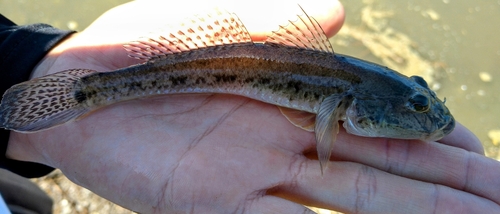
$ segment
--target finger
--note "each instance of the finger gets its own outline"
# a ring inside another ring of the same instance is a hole
[[[342,129],[332,154],[334,160],[351,161],[373,167],[383,171],[417,180],[449,186],[453,188],[470,192],[490,199],[500,204],[500,180],[496,179],[500,176],[500,162],[491,159],[478,154],[454,147],[435,142],[423,142],[415,140],[398,140],[378,138],[366,138],[348,135]]]
[[[470,131],[465,127],[459,123],[457,121],[455,128],[452,133],[440,140],[438,142],[452,146],[462,148],[469,151],[476,152],[476,153],[484,155],[484,149],[479,139]]]
[[[331,37],[339,31],[344,21],[344,11],[340,2],[335,0],[325,1],[300,1],[290,2],[262,0],[249,4],[239,4],[233,8],[234,11],[243,22],[251,34],[253,41],[264,41],[270,33],[277,30],[280,25],[284,26],[290,23],[288,22],[297,20],[297,15],[303,14],[303,11],[299,8],[303,8],[307,15],[314,18],[320,25],[328,37]]]
[[[271,32],[278,29],[279,25],[286,25],[289,20],[295,20],[298,14],[302,13],[299,6],[303,7],[306,12],[318,21],[328,36],[332,36],[339,30],[343,23],[344,17],[344,11],[341,3],[336,0],[324,1],[316,0],[312,1],[300,0],[289,2],[285,2],[277,0],[255,0],[250,3],[240,1],[220,0],[218,1],[198,1],[194,3],[191,1],[133,1],[114,8],[101,15],[96,21],[89,26],[86,30],[104,32],[112,32],[108,34],[100,32],[98,41],[104,44],[116,44],[131,41],[149,32],[158,30],[165,26],[184,22],[186,18],[190,18],[195,15],[204,14],[210,9],[219,8],[235,13],[239,17],[250,32],[255,40],[261,41]],[[165,8],[170,8],[166,12]]]
[[[307,169],[303,170],[286,184],[273,189],[270,194],[308,205],[351,213],[441,213],[453,211],[459,211],[463,213],[489,213],[500,209],[499,205],[487,199],[448,187],[406,178],[384,172],[374,168],[351,162],[333,162],[322,177],[319,172],[320,168],[316,161],[308,160]]]
[[[283,213],[310,214],[314,214],[316,213],[302,205],[285,199],[273,196],[268,195],[261,197],[252,200],[245,204],[244,213]],[[243,213],[242,211],[237,213]]]

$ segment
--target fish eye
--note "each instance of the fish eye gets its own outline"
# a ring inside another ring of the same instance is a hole
[[[409,99],[410,104],[413,108],[415,111],[423,113],[429,110],[429,99],[425,96],[420,94],[416,94],[418,95],[415,95]]]
[[[427,83],[422,77],[418,76],[411,76],[410,78],[416,82],[418,84],[426,88],[428,88],[428,84]]]

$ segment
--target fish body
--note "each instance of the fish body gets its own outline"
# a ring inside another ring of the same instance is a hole
[[[344,120],[343,125],[349,133],[362,136],[408,139],[436,140],[450,133],[454,126],[453,116],[421,77],[408,77],[388,68],[356,58],[335,53],[318,24],[308,16],[299,16],[298,22],[291,22],[291,27],[281,27],[264,43],[253,43],[247,31],[234,14],[219,13],[209,17],[216,21],[211,22],[206,20],[196,22],[198,29],[211,27],[209,40],[199,38],[191,25],[180,31],[156,38],[150,38],[130,44],[125,47],[133,57],[145,59],[144,63],[108,72],[100,72],[84,69],[72,69],[24,82],[14,86],[5,93],[0,106],[0,124],[3,128],[23,132],[33,132],[47,129],[74,119],[95,109],[122,101],[161,94],[198,93],[223,93],[243,96],[278,106],[287,119],[295,125],[316,134],[318,155],[322,166],[326,166],[338,130],[339,120]],[[182,32],[193,32],[192,36]],[[293,35],[293,30],[301,32]],[[218,26],[215,31],[211,25]]]

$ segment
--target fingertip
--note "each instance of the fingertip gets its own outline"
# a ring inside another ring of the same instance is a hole
[[[336,0],[331,1],[319,3],[311,2],[307,4],[307,9],[305,6],[304,8],[308,14],[316,19],[322,27],[326,35],[330,37],[334,36],[341,28],[344,22],[345,18],[345,12],[341,2]]]
[[[250,33],[254,41],[263,41],[274,31],[278,30],[280,25],[287,25],[289,20],[297,20],[297,15],[302,14],[300,7],[302,7],[307,14],[318,22],[328,37],[335,35],[339,31],[343,24],[345,15],[343,6],[339,1],[335,0],[326,2],[327,1],[307,1],[287,2],[267,0],[264,0],[260,2],[255,2],[250,5],[246,5],[243,9],[241,6],[233,7],[234,11],[242,21]]]

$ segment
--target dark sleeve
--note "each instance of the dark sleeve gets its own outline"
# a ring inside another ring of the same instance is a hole
[[[45,24],[37,24],[18,26],[11,21],[0,14],[0,94],[4,94],[6,90],[15,84],[28,80],[33,69],[39,62],[49,51],[53,47],[60,41],[73,32],[60,30]],[[53,168],[37,163],[12,160],[5,157],[6,150],[9,139],[9,130],[0,129],[0,167],[11,171],[25,177],[39,177],[47,174],[53,170]]]

